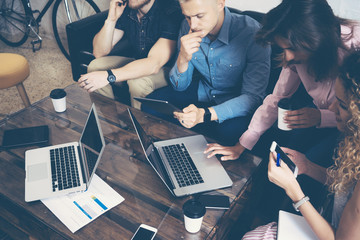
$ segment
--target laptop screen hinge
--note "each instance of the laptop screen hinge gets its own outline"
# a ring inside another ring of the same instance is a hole
[[[80,163],[82,175],[84,185],[85,183],[86,185],[85,167],[84,169],[83,158],[80,150],[80,146],[77,146],[78,150],[78,152]]]

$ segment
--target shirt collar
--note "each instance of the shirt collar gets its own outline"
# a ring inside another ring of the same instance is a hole
[[[224,21],[221,28],[218,36],[217,39],[225,44],[229,44],[229,35],[231,23],[231,14],[227,7],[225,7],[224,10],[224,15],[225,13],[224,20]]]

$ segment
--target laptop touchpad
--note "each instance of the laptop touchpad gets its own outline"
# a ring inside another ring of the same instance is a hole
[[[28,167],[27,171],[28,175],[27,177],[29,182],[31,181],[35,181],[43,179],[45,179],[48,177],[47,168],[47,163],[39,163],[41,164],[36,164],[28,166]]]

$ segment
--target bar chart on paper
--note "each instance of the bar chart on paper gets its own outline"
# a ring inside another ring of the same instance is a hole
[[[59,219],[69,228],[71,232],[75,232],[101,215],[110,209],[121,203],[125,199],[115,191],[100,178],[96,175],[94,175],[90,186],[87,192],[71,194],[61,197],[42,200],[42,201],[56,216]]]

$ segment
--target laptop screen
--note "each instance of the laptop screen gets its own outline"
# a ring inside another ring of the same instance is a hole
[[[100,127],[97,115],[95,109],[94,104],[89,114],[87,122],[85,126],[80,140],[84,159],[88,172],[90,176],[89,177],[93,174],[94,170],[101,155],[102,151],[105,146],[105,144]]]

